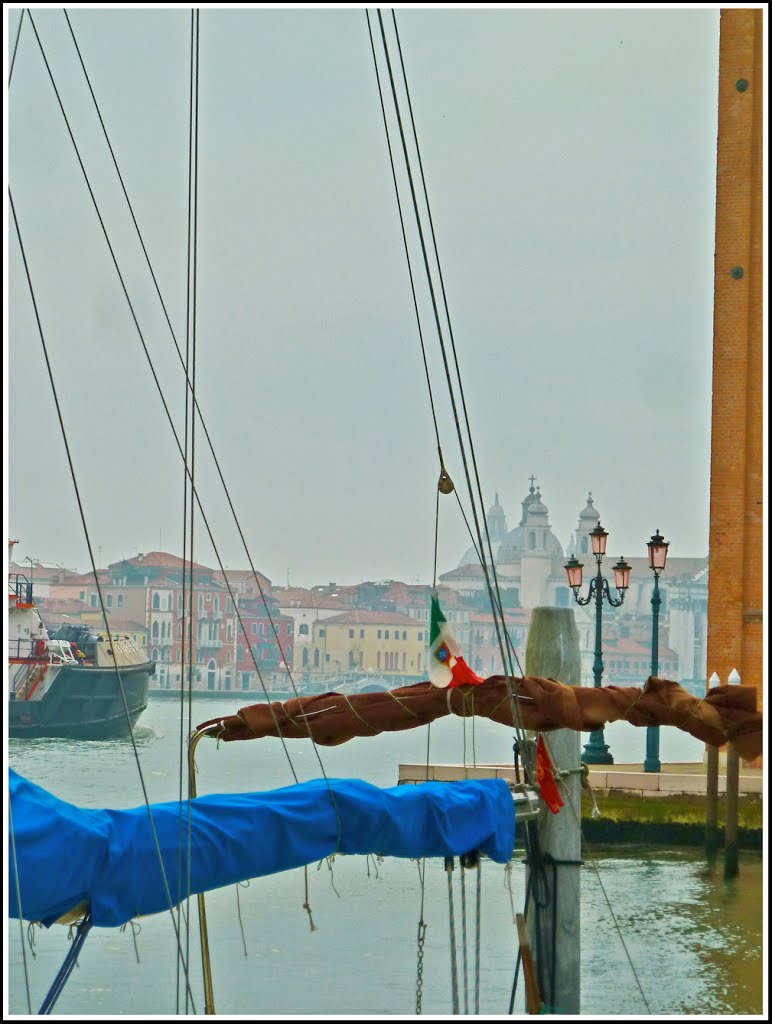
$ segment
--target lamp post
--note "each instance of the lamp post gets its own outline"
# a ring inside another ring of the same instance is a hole
[[[653,677],[658,675],[659,659],[658,653],[659,625],[659,611],[661,603],[658,582],[659,576],[665,567],[669,544],[663,539],[658,530],[648,543],[649,566],[652,570],[654,575],[654,587],[651,602],[653,613],[651,656],[651,668],[650,673]],[[659,726],[648,726],[646,740],[646,755],[643,768],[645,772],[658,772],[662,769],[659,754],[660,732]]]
[[[603,672],[602,643],[602,610],[604,598],[613,608],[621,606],[628,588],[631,568],[622,558],[613,566],[614,583],[620,595],[618,599],[612,598],[607,580],[602,576],[601,564],[606,551],[607,533],[599,522],[590,535],[592,550],[597,566],[597,573],[590,581],[588,594],[584,599],[579,596],[582,580],[583,565],[573,555],[565,567],[569,585],[573,591],[576,602],[582,607],[595,600],[595,646],[593,667],[594,687],[601,687]],[[583,759],[588,764],[613,764],[613,758],[605,741],[603,728],[591,732],[590,739],[584,748]]]

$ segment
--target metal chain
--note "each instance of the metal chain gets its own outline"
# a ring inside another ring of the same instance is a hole
[[[417,955],[417,971],[416,994],[416,1015],[421,1015],[422,1009],[422,994],[425,938],[426,932],[426,925],[422,918],[418,925],[418,935],[417,944],[418,948]]]

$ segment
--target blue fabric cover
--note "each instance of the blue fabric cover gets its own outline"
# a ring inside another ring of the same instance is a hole
[[[371,854],[411,858],[459,855],[478,850],[501,864],[513,857],[516,809],[506,783],[499,779],[425,783],[382,789],[358,780],[314,780],[270,792],[200,796],[191,802],[191,895],[226,885],[316,862],[334,853]],[[170,909],[146,806],[124,810],[90,810],[68,804],[10,770],[10,806],[22,911],[20,916],[12,847],[9,842],[9,915],[49,924],[84,900],[89,901],[96,926],[119,926],[136,917]],[[186,897],[186,863],[178,877],[180,834],[187,849],[187,803],[172,802],[150,805],[173,906]]]

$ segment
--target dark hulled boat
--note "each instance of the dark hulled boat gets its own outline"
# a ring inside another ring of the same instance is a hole
[[[145,652],[125,636],[112,635],[111,639],[90,631],[85,626],[64,626],[51,634],[44,625],[32,595],[32,586],[24,576],[14,575],[9,578],[9,633],[8,646],[9,674],[8,735],[12,738],[56,737],[94,740],[126,737],[147,706],[149,681],[155,667]]]

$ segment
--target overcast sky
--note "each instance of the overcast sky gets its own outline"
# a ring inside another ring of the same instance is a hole
[[[397,17],[486,507],[497,491],[513,528],[532,472],[564,546],[591,489],[614,557],[640,556],[657,527],[671,542],[670,555],[705,556],[708,542],[713,266],[719,10],[715,7],[615,9],[400,8]],[[216,9],[201,12],[197,394],[255,565],[278,585],[387,578],[432,580],[436,448],[364,9]],[[101,564],[160,548],[182,555],[182,465],[29,22],[25,16],[7,105],[7,168],[94,548]],[[67,9],[179,341],[185,341],[190,12],[182,9],[92,9]],[[88,557],[12,220],[6,217],[7,529],[20,542],[15,554],[87,570]],[[32,8],[37,26],[172,414],[183,430],[184,381],[60,8]],[[443,450],[467,509],[469,501],[412,219],[406,206]],[[233,569],[248,564],[204,442],[196,445],[197,483],[223,562]],[[470,542],[454,499],[442,499],[437,570],[452,569]],[[202,524],[195,526],[196,560],[216,564]],[[4,8],[9,60],[21,10]]]

